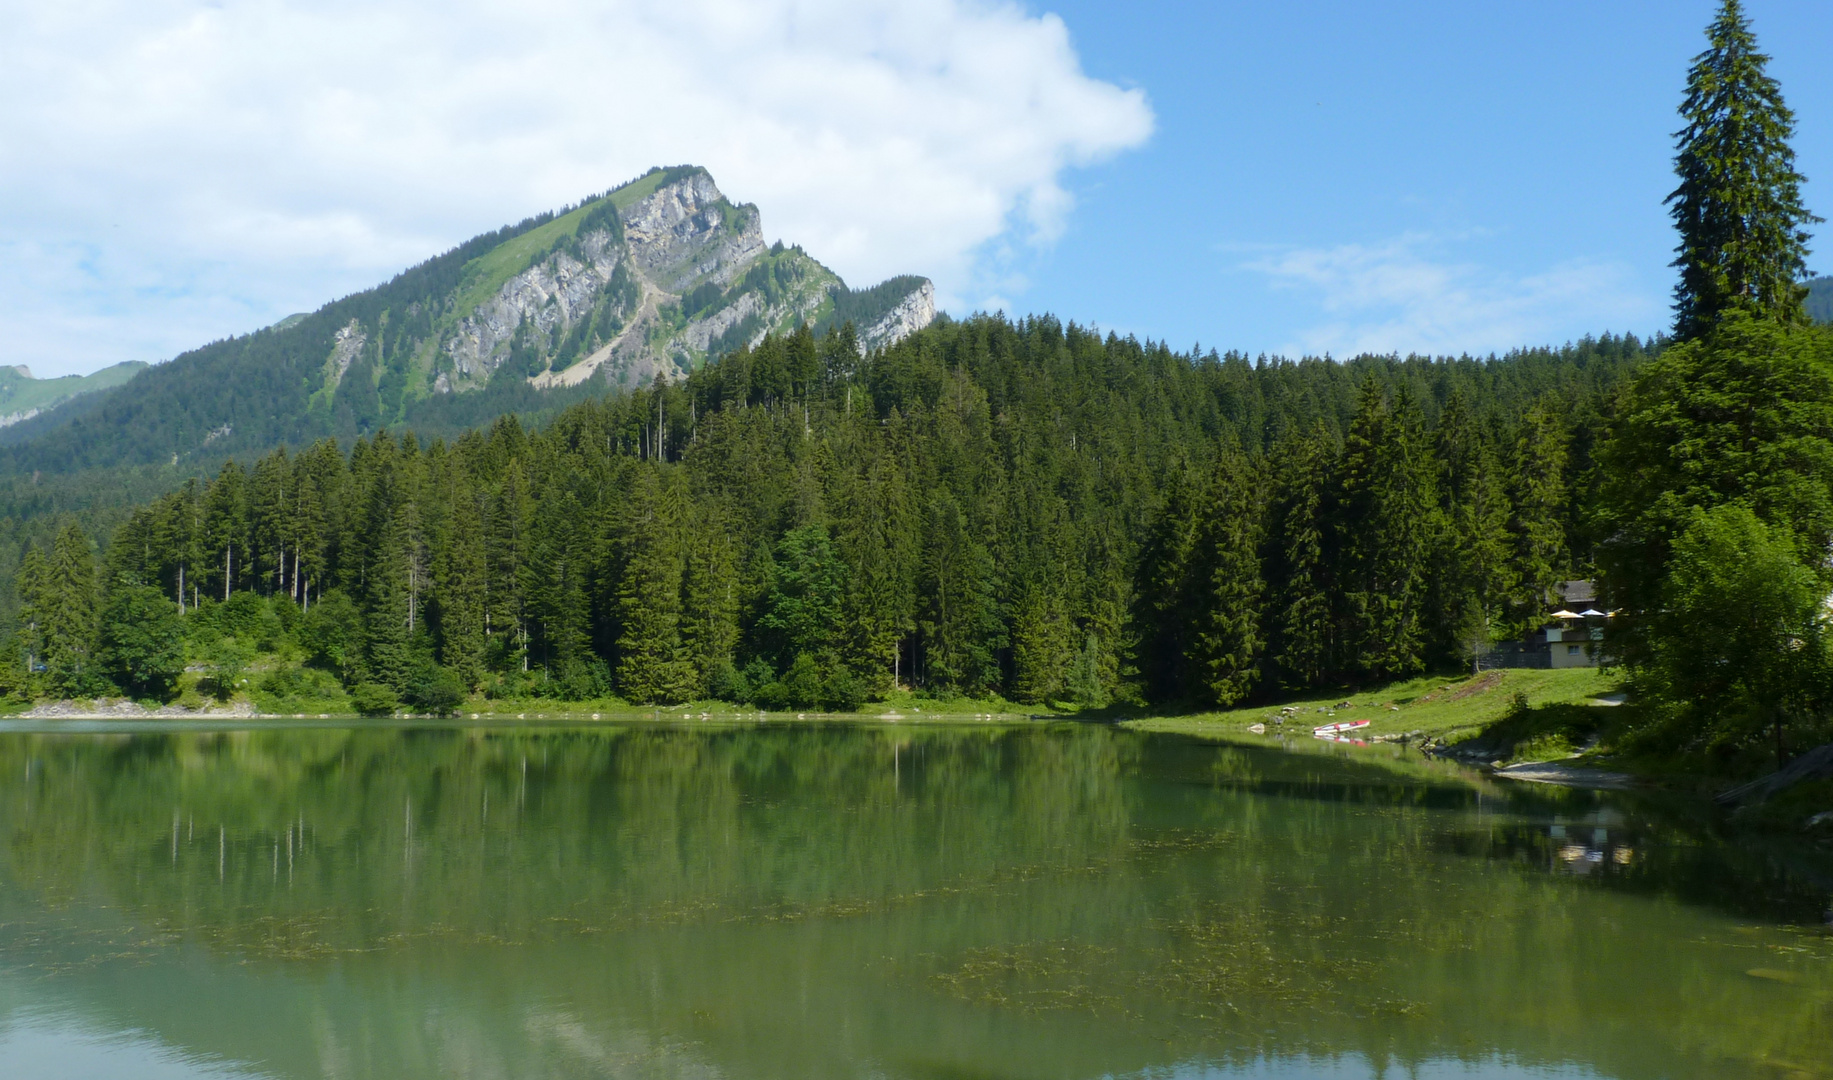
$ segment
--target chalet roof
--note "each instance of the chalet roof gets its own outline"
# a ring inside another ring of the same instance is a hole
[[[1589,580],[1574,580],[1557,582],[1554,591],[1558,604],[1564,607],[1576,608],[1593,607],[1597,606],[1597,593],[1593,582]]]

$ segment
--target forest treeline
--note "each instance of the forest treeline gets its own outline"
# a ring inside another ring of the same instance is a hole
[[[850,707],[894,688],[1096,707],[1112,702],[1230,703],[1287,689],[1378,680],[1466,663],[1473,650],[1537,624],[1548,586],[1591,565],[1593,452],[1618,385],[1660,347],[1617,336],[1490,359],[1261,360],[1167,349],[1037,317],[1016,323],[995,316],[940,323],[862,360],[849,329],[768,338],[671,384],[577,404],[537,431],[507,417],[448,442],[401,432],[277,451],[139,507],[97,560],[77,528],[22,560],[19,647],[41,692],[170,694],[182,667],[237,643],[296,656],[370,703],[448,707],[468,692],[663,703],[713,697],[768,706]]]

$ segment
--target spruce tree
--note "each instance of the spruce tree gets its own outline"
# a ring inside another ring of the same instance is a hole
[[[1013,669],[1012,698],[1017,701],[1027,703],[1047,703],[1061,694],[1074,652],[1072,630],[1060,596],[1049,582],[1039,580],[1030,584],[1021,594],[1015,609],[1012,635]]]
[[[683,647],[681,629],[683,569],[677,522],[668,518],[669,502],[660,490],[661,481],[653,467],[644,465],[637,474],[621,545],[622,571],[614,597],[619,626],[617,679],[620,692],[629,700],[641,704],[673,703],[688,699],[693,688],[695,671]]]
[[[1164,504],[1141,550],[1136,622],[1140,641],[1138,664],[1148,695],[1155,701],[1171,701],[1185,696],[1195,689],[1187,660],[1193,623],[1200,600],[1192,578],[1192,557],[1206,510],[1205,487],[1193,474],[1188,462],[1181,454],[1168,465]]]
[[[32,603],[49,678],[54,689],[66,694],[84,693],[103,689],[93,663],[98,627],[99,594],[96,563],[88,540],[74,523],[66,525],[55,538],[50,556],[41,573],[36,574],[36,600]]]
[[[1371,378],[1365,380],[1345,448],[1340,518],[1346,658],[1355,672],[1376,679],[1416,674],[1424,666],[1424,598],[1436,498],[1433,489],[1432,464],[1425,447],[1419,410],[1403,385],[1390,407],[1380,386]]]
[[[500,482],[490,502],[486,528],[486,570],[484,603],[485,633],[488,653],[498,667],[527,669],[527,588],[529,581],[531,519],[535,513],[526,471],[519,458],[510,458],[502,469]],[[521,441],[520,426],[498,424],[498,429],[508,440]]]
[[[215,582],[212,593],[227,601],[246,570],[247,549],[246,477],[242,468],[232,459],[224,465],[211,483],[205,496],[205,545],[212,561],[209,575]]]
[[[1516,619],[1525,629],[1538,625],[1553,586],[1567,567],[1566,540],[1564,526],[1566,495],[1565,473],[1568,456],[1567,435],[1563,422],[1550,402],[1542,402],[1531,408],[1518,426],[1513,465],[1513,519],[1511,523],[1515,550],[1511,575],[1515,588]]]
[[[932,501],[926,548],[923,561],[924,581],[923,590],[928,602],[918,625],[923,639],[923,679],[935,688],[957,690],[970,694],[985,693],[997,685],[999,678],[997,650],[1006,645],[1005,628],[1000,616],[992,555],[971,533],[968,522],[953,494],[944,489]]]
[[[1282,440],[1275,455],[1281,466],[1272,513],[1274,579],[1271,656],[1281,682],[1288,690],[1319,685],[1332,667],[1335,627],[1332,612],[1331,566],[1328,549],[1329,499],[1336,448],[1328,431],[1319,424],[1309,436]]]
[[[1441,468],[1440,504],[1442,532],[1433,574],[1430,607],[1436,614],[1439,651],[1463,660],[1482,653],[1503,629],[1499,623],[1509,601],[1516,595],[1512,538],[1509,532],[1510,510],[1503,473],[1490,440],[1484,436],[1462,392],[1453,392],[1442,411],[1437,433],[1438,458]]]
[[[1822,220],[1807,212],[1799,191],[1804,179],[1795,169],[1793,114],[1783,102],[1778,82],[1765,73],[1768,57],[1760,52],[1739,0],[1725,0],[1707,32],[1708,48],[1696,57],[1689,72],[1674,166],[1681,183],[1667,199],[1680,239],[1674,264],[1681,276],[1675,290],[1676,333],[1684,340],[1699,337],[1733,307],[1785,322],[1805,321],[1807,225]]]
[[[1210,488],[1203,528],[1195,544],[1192,580],[1198,612],[1188,650],[1192,670],[1204,699],[1226,708],[1243,698],[1257,681],[1265,642],[1262,621],[1264,586],[1259,555],[1263,530],[1262,482],[1257,466],[1237,446],[1225,445],[1219,456]]]
[[[708,693],[724,672],[730,672],[738,639],[740,602],[737,561],[728,520],[718,509],[709,507],[700,512],[688,537],[683,598],[682,644],[689,660],[695,670],[698,693]]]
[[[440,659],[467,686],[475,687],[481,678],[485,643],[486,556],[480,500],[461,460],[455,456],[446,463],[446,475],[439,491],[449,504],[445,539],[433,558],[433,613],[437,620]]]

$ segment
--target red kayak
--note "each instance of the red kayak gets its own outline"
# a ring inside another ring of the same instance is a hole
[[[1314,736],[1323,737],[1334,735],[1340,733],[1368,727],[1372,721],[1362,720],[1349,721],[1326,725],[1314,728]]]

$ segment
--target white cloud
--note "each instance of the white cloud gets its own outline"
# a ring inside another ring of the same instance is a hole
[[[9,361],[57,374],[127,358],[155,359],[367,285],[470,235],[611,186],[658,164],[704,163],[731,198],[759,203],[768,234],[802,244],[857,285],[900,272],[928,273],[951,300],[974,281],[976,252],[1005,237],[1047,244],[1073,208],[1062,174],[1143,142],[1154,121],[1143,94],[1086,77],[1059,18],[966,0],[532,0],[517,3],[303,0],[62,0],[57,4],[0,1],[0,257],[0,315],[13,327]]]
[[[1462,238],[1409,234],[1383,244],[1284,249],[1246,263],[1242,268],[1265,274],[1275,288],[1315,294],[1325,318],[1285,347],[1286,353],[1346,357],[1364,353],[1488,354],[1535,342],[1556,343],[1566,339],[1570,327],[1609,328],[1622,332],[1660,326],[1667,320],[1663,303],[1638,289],[1628,268],[1618,263],[1573,260],[1531,275],[1511,275],[1445,255]]]

